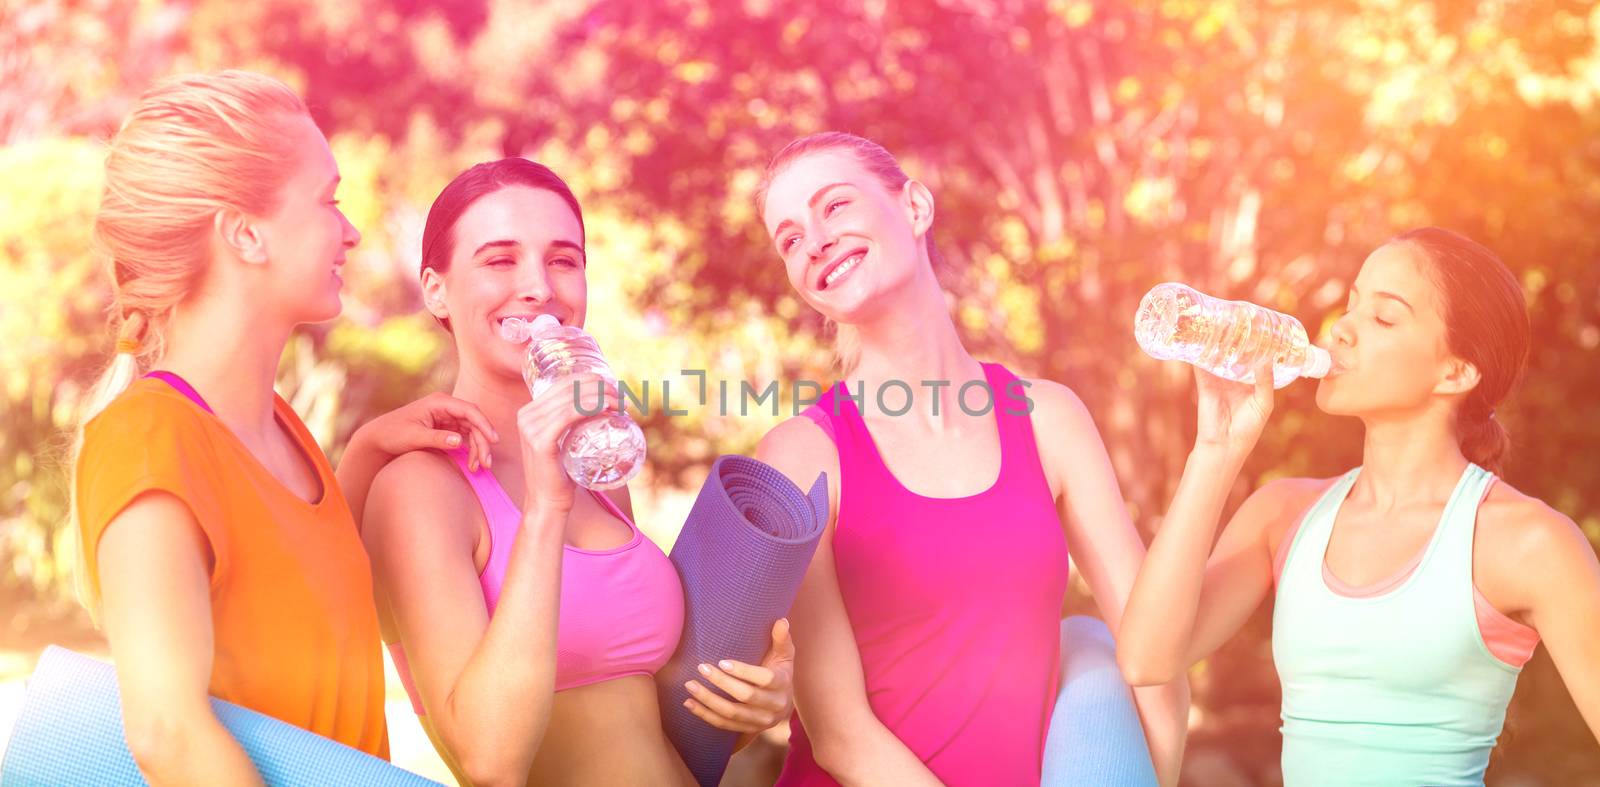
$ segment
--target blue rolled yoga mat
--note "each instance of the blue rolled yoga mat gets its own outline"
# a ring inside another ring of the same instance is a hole
[[[1156,787],[1158,782],[1132,691],[1124,681],[1116,661],[1114,638],[1104,623],[1091,617],[1075,616],[1062,621],[1060,689],[1046,740],[1041,787],[1070,787],[1090,785],[1109,787]]]
[[[0,787],[20,787],[36,785],[146,785],[126,745],[116,675],[111,665],[56,646],[46,648],[27,686],[25,699],[0,767]],[[238,740],[268,785],[339,785],[350,784],[418,787],[437,784],[385,761],[277,719],[213,698],[210,704],[222,724]]]
[[[772,626],[789,611],[826,524],[829,506],[826,474],[820,475],[806,494],[780,472],[753,458],[725,455],[716,460],[669,555],[683,582],[686,603],[684,630],[675,656],[656,674],[665,731],[700,786],[718,785],[739,735],[712,727],[682,706],[689,695],[683,684],[692,678],[720,693],[697,672],[697,664],[729,659],[757,665],[770,645]]]

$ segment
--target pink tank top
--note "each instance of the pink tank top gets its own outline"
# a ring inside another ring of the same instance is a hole
[[[805,413],[832,435],[840,461],[840,499],[832,545],[840,589],[858,646],[869,703],[876,717],[948,785],[1040,784],[1043,747],[1059,675],[1059,628],[1069,569],[1067,543],[1037,451],[1031,420],[1007,391],[1021,397],[1020,381],[999,365],[983,366],[993,397],[1002,455],[999,477],[989,489],[969,497],[944,499],[919,496],[900,484],[884,464],[855,404],[836,385]],[[778,785],[832,785],[836,782],[817,765],[799,715],[791,721],[791,747]],[[951,472],[966,472],[957,457],[951,457]]]
[[[659,670],[676,650],[684,621],[684,602],[681,582],[669,558],[603,493],[588,490],[598,503],[630,529],[632,537],[623,545],[607,550],[585,550],[567,544],[563,557],[559,607],[556,691],[632,675],[650,675]],[[471,485],[483,509],[490,537],[490,553],[479,579],[490,616],[496,609],[514,539],[521,526],[522,513],[487,468],[469,472],[465,451],[450,453]],[[389,644],[392,658],[418,716],[424,712],[410,673],[402,642]]]

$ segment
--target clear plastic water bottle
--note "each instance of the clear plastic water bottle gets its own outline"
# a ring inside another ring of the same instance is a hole
[[[586,488],[604,490],[623,486],[640,471],[645,457],[645,439],[638,425],[624,413],[612,410],[577,422],[561,439],[563,468],[574,482]],[[565,376],[586,373],[597,374],[614,385],[617,381],[594,339],[580,328],[563,326],[552,315],[540,315],[531,321],[510,317],[501,322],[501,336],[509,341],[528,344],[522,374],[533,395],[537,397]]]
[[[1254,370],[1263,360],[1273,360],[1273,388],[1282,388],[1298,377],[1321,378],[1329,373],[1332,358],[1327,351],[1310,343],[1304,326],[1293,317],[1244,301],[1228,301],[1203,294],[1185,285],[1171,282],[1158,285],[1143,296],[1134,321],[1135,338],[1142,349],[1156,359],[1185,361],[1218,376],[1245,383],[1254,383]]]

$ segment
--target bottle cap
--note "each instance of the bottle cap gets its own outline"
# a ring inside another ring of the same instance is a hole
[[[530,339],[527,322],[520,317],[508,317],[501,322],[499,331],[501,338],[509,342],[520,344],[525,343]]]
[[[558,329],[560,325],[559,321],[553,315],[547,314],[539,314],[528,326],[528,335],[531,337],[550,331]]]
[[[507,341],[520,344],[529,342],[534,336],[560,328],[559,320],[551,315],[547,314],[539,314],[531,321],[518,317],[508,317],[500,323],[500,332],[501,338]]]
[[[1308,357],[1307,362],[1302,372],[1303,376],[1310,378],[1321,378],[1326,376],[1331,369],[1332,363],[1331,354],[1325,349],[1313,345],[1308,348]]]

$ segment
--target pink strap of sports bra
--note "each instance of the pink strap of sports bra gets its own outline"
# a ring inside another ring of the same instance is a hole
[[[215,415],[214,412],[196,390],[185,380],[180,376],[172,372],[163,370],[156,370],[148,373],[143,377],[159,379],[164,382],[189,399],[209,414]]]

